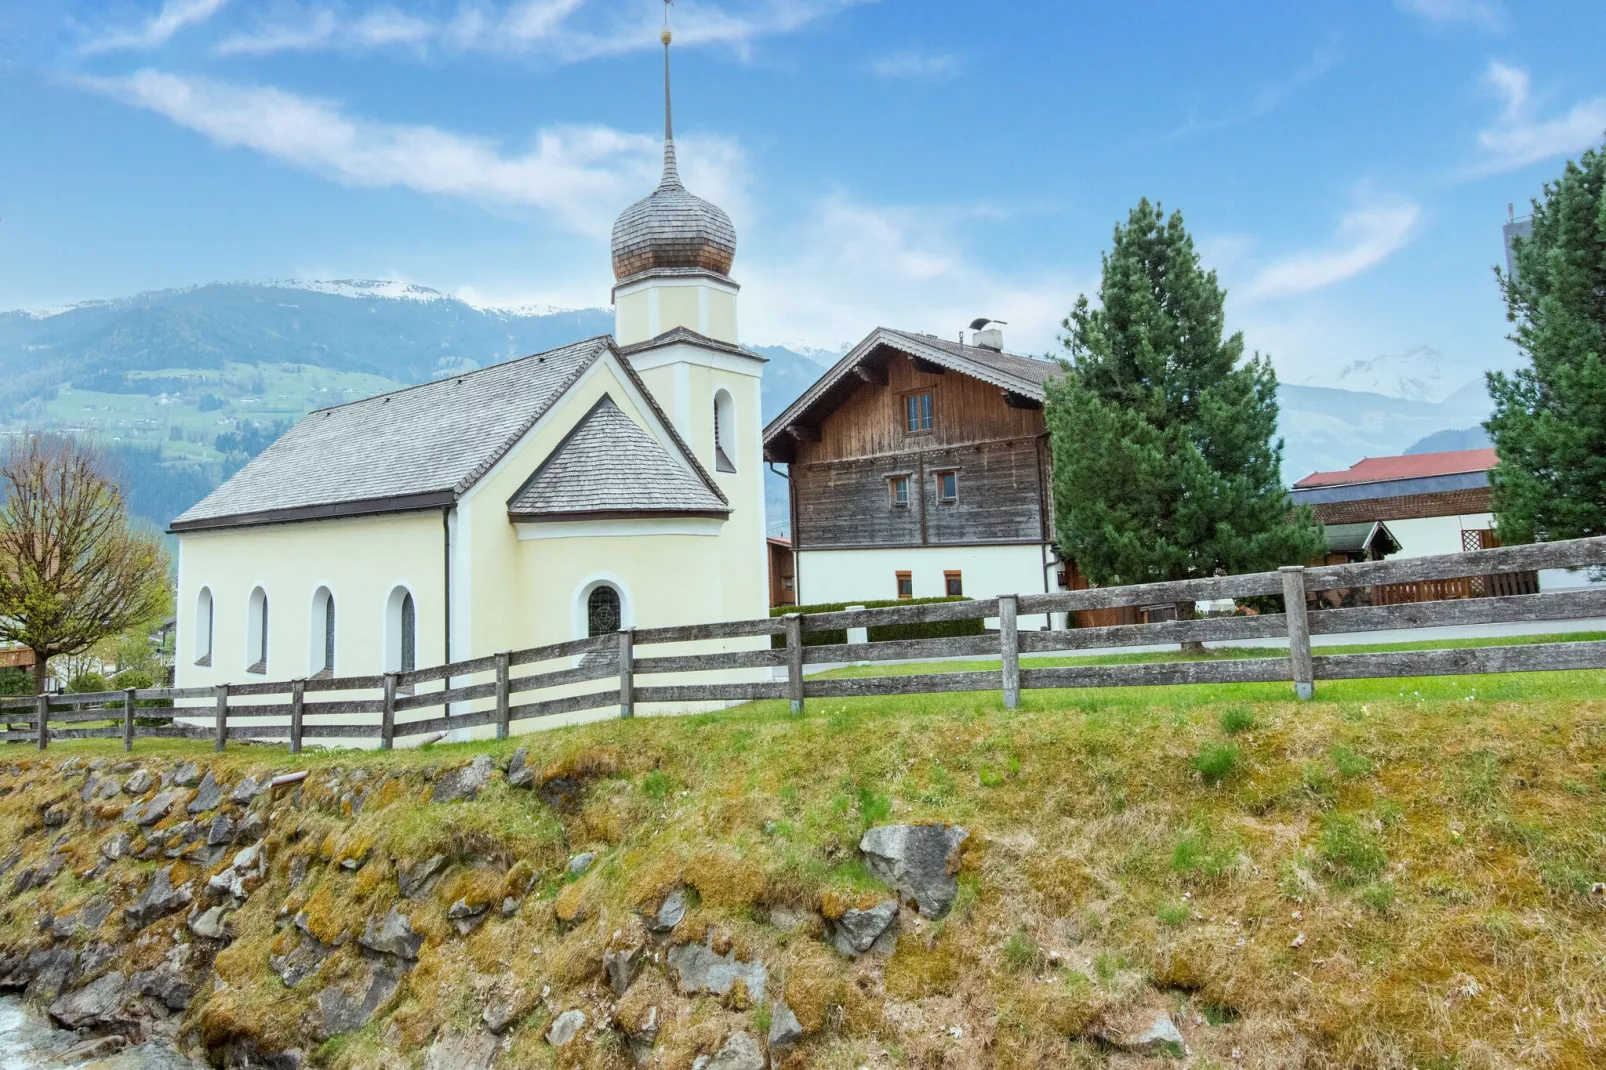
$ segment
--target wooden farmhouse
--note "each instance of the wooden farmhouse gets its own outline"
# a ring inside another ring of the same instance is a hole
[[[874,330],[764,429],[765,460],[788,465],[796,599],[803,604],[959,595],[986,597],[1010,593],[1045,593],[1063,586],[1085,586],[1058,557],[1053,534],[1050,452],[1043,409],[1045,381],[1061,371],[1056,363],[1004,352],[1000,329],[975,330],[969,344],[886,328]]]
[[[621,212],[612,232],[615,332],[585,341],[311,414],[171,525],[178,540],[178,685],[183,688],[406,671],[632,628],[719,622],[764,616],[768,599],[759,402],[765,359],[736,345],[735,231],[724,211],[688,192],[680,180],[666,102],[664,168],[658,188]]]

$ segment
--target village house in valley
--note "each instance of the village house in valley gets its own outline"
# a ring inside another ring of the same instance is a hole
[[[1364,458],[1346,470],[1313,473],[1295,482],[1290,496],[1295,503],[1310,505],[1318,521],[1327,526],[1383,523],[1398,546],[1392,553],[1403,558],[1441,554],[1499,546],[1491,504],[1489,473],[1498,460],[1494,448]]]
[[[612,233],[616,333],[311,414],[171,525],[179,543],[177,683],[180,687],[407,670],[635,627],[704,623],[764,616],[769,598],[762,481],[760,386],[765,360],[736,345],[735,233],[725,212],[687,192],[679,178],[668,110],[666,37],[666,137],[662,181],[652,193],[621,213]]]
[[[1043,410],[1045,381],[1061,371],[1056,363],[1003,352],[1002,330],[979,320],[968,343],[880,327],[858,344],[764,429],[765,459],[788,464],[796,600],[803,604],[959,595],[975,597],[1050,592],[1061,586],[1083,586],[1060,559],[1053,538],[1050,452]]]

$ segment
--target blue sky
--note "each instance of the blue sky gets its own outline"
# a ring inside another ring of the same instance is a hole
[[[1467,0],[1323,3],[950,3],[937,0],[679,0],[674,9],[676,128],[687,185],[728,209],[738,226],[743,341],[836,347],[880,324],[951,334],[976,314],[1009,320],[1011,348],[1046,351],[1077,293],[1093,290],[1112,226],[1143,194],[1179,209],[1229,291],[1229,318],[1290,382],[1322,381],[1344,362],[1431,345],[1467,377],[1514,360],[1490,268],[1500,257],[1504,213],[1606,131],[1606,4]],[[0,4],[0,308],[39,307],[226,278],[403,278],[492,304],[606,305],[609,287],[606,234],[615,213],[655,184],[661,131],[660,0],[116,0]]]

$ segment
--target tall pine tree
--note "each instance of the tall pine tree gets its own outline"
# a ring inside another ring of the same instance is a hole
[[[1282,440],[1276,437],[1276,378],[1270,362],[1257,354],[1245,363],[1242,334],[1224,338],[1224,294],[1213,271],[1204,271],[1179,213],[1167,217],[1144,198],[1115,232],[1113,248],[1104,256],[1099,309],[1092,308],[1085,294],[1064,322],[1065,375],[1049,383],[1046,413],[1054,459],[1054,503],[1060,549],[1095,583],[1140,583],[1262,570],[1303,561],[1325,550],[1325,538],[1306,508],[1292,509],[1280,475]],[[1178,604],[1179,618],[1193,615],[1193,603]]]
[[[1512,374],[1492,373],[1486,378],[1495,409],[1487,424],[1500,458],[1491,476],[1494,510],[1503,542],[1516,543],[1606,534],[1606,315],[1606,149],[1587,151],[1577,163],[1569,161],[1560,179],[1544,185],[1543,199],[1534,201],[1531,237],[1514,242],[1512,276],[1496,271],[1516,331],[1510,336],[1532,362]]]

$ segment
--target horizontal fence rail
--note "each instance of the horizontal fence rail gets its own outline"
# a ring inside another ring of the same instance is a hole
[[[1606,668],[1606,642],[1590,641],[1352,654],[1312,654],[1310,637],[1430,628],[1606,618],[1606,587],[1538,592],[1539,570],[1606,567],[1606,537],[1413,558],[1080,590],[627,630],[397,673],[0,698],[0,740],[46,747],[51,740],[120,737],[128,750],[138,737],[211,739],[218,750],[231,741],[284,742],[296,753],[306,740],[363,741],[390,748],[397,739],[438,739],[453,731],[494,726],[497,737],[546,718],[615,708],[627,718],[642,704],[704,708],[761,699],[785,699],[799,713],[807,699],[999,691],[1007,708],[1017,707],[1022,689],[1287,682],[1301,699],[1311,697],[1316,681]],[[1021,664],[1021,655],[1174,644],[1257,640],[1287,642],[1287,654],[1226,659],[1059,666]],[[1258,600],[1265,612],[1156,622],[1074,627],[1077,613],[1217,600]],[[951,637],[853,641],[859,628],[997,620],[997,630]],[[808,667],[893,661],[929,663],[922,672],[870,676],[805,678]],[[998,668],[943,667],[942,659],[998,659]],[[815,644],[805,637],[845,630],[848,642]],[[1048,620],[1044,628],[1018,626],[1022,616]],[[674,682],[686,673],[705,674],[703,681]],[[641,647],[677,647],[642,657]],[[1426,591],[1436,600],[1402,601]]]

